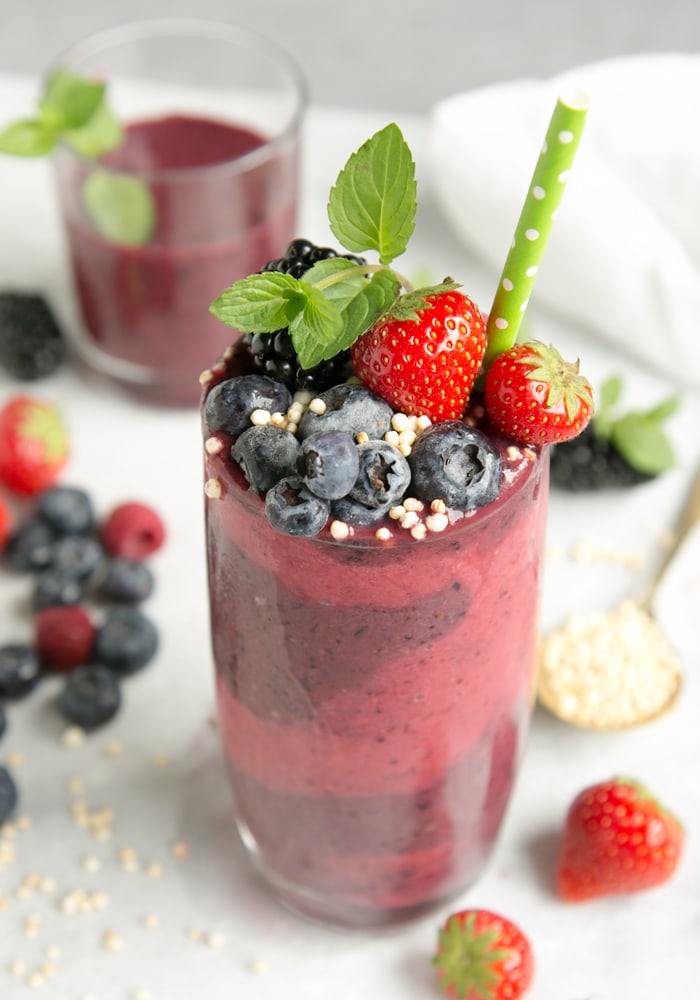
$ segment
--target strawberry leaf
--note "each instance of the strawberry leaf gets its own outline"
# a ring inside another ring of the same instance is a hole
[[[415,321],[419,319],[418,311],[434,307],[427,297],[454,290],[462,286],[448,276],[442,283],[417,289],[400,297],[391,309],[391,314],[394,319],[405,321]]]
[[[381,263],[387,264],[404,252],[414,228],[416,207],[416,191],[415,168],[411,153],[397,125],[392,123],[376,133],[351,155],[330,193],[328,212],[331,230],[343,246],[354,252],[373,250],[378,252]]]
[[[210,306],[210,311],[227,326],[244,333],[271,333],[286,327],[299,310],[303,291],[300,287],[300,282],[288,275],[276,272],[268,272],[260,274],[254,274],[238,281],[224,291]]]

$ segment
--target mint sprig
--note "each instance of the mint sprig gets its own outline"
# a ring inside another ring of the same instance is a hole
[[[664,425],[667,419],[675,413],[680,403],[680,398],[676,395],[670,397],[646,411],[630,411],[618,416],[615,411],[622,394],[622,379],[618,376],[612,376],[603,383],[599,395],[599,405],[592,422],[593,430],[596,436],[608,440],[624,459],[638,471],[651,476],[659,475],[674,466],[677,460],[671,443],[665,431]]]
[[[440,285],[414,292],[407,280],[389,266],[405,250],[414,228],[417,202],[415,172],[412,155],[397,125],[391,123],[371,137],[351,156],[332,189],[328,205],[330,228],[343,247],[353,254],[374,251],[379,255],[379,264],[363,264],[339,256],[318,262],[300,280],[278,272],[265,272],[242,279],[223,292],[210,306],[210,311],[228,326],[244,333],[270,333],[288,327],[301,367],[307,369],[349,347],[386,314],[404,318],[416,318],[416,311],[429,305],[426,296],[458,286],[449,279]]]

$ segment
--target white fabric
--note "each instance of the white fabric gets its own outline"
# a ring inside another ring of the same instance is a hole
[[[660,53],[620,58],[579,68],[547,81],[517,80],[449,97],[433,109],[430,126],[431,171],[436,195],[456,233],[499,274],[511,240],[557,94],[566,86],[581,86],[592,99],[587,123],[570,179],[534,289],[533,301],[552,309],[672,378],[700,386],[700,56]]]

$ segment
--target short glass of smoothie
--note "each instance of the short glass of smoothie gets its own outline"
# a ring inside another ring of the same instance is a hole
[[[147,402],[163,405],[196,405],[199,395],[198,374],[231,338],[207,309],[220,288],[262,266],[293,234],[297,209],[300,130],[306,103],[305,81],[291,59],[268,40],[230,25],[186,19],[144,21],[110,29],[81,42],[62,55],[54,67],[106,82],[109,107],[124,128],[123,142],[111,152],[94,160],[62,142],[54,154],[58,191],[81,322],[76,338],[77,352],[87,365]],[[152,220],[146,231],[135,234],[131,213],[143,211],[145,199]]]

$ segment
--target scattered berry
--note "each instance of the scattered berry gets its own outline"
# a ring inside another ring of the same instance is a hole
[[[12,643],[0,646],[0,698],[14,700],[22,698],[29,694],[37,685],[41,676],[41,671],[39,659],[35,650],[25,643]]]
[[[115,673],[106,666],[87,665],[76,668],[67,678],[59,697],[59,708],[67,720],[87,731],[93,730],[103,725],[115,716],[121,705],[121,691],[119,679]]]
[[[80,580],[85,580],[95,572],[103,557],[103,547],[97,539],[89,535],[68,535],[57,538],[53,543],[51,549],[50,565],[52,569],[60,570],[75,577]]]
[[[68,459],[68,437],[59,410],[54,404],[23,396],[12,397],[0,410],[0,481],[13,492],[24,495],[34,495],[53,485]]]
[[[298,537],[312,537],[318,534],[327,522],[330,512],[329,502],[311,493],[300,476],[291,476],[281,480],[267,492],[265,503],[265,512],[272,526],[283,533]]]
[[[646,788],[634,780],[619,777],[592,786],[581,792],[572,803],[566,818],[557,875],[558,892],[566,901],[581,901],[604,896],[632,893],[660,885],[671,878],[680,860],[684,838],[684,832],[677,819],[652,797]]]
[[[299,450],[299,443],[295,435],[280,427],[268,424],[250,427],[241,434],[231,448],[231,457],[239,465],[252,489],[259,493],[263,494],[281,479],[294,473]]]
[[[486,328],[480,311],[468,297],[453,289],[432,294],[407,296],[402,300],[404,308],[418,318],[385,318],[357,339],[350,351],[355,370],[361,381],[395,408],[409,414],[425,414],[438,421],[461,418],[478,373],[486,347]]]
[[[432,961],[438,972],[438,983],[443,993],[461,1000],[517,1000],[527,992],[533,979],[534,963],[531,945],[521,930],[508,919],[486,910],[471,909],[458,912],[450,916],[439,932],[437,952]]]
[[[0,363],[15,380],[32,381],[53,374],[64,360],[66,352],[63,334],[47,302],[41,295],[17,292],[2,292],[0,296]]]
[[[153,622],[136,609],[126,607],[115,609],[109,613],[97,632],[94,647],[94,657],[97,662],[121,674],[130,674],[139,670],[152,660],[158,649],[158,632]]]
[[[463,511],[477,508],[493,501],[500,492],[502,463],[498,452],[483,433],[458,421],[444,421],[430,426],[415,442],[408,460],[412,475],[411,492],[420,499],[429,502],[440,498],[450,507]]]
[[[593,396],[589,383],[579,372],[579,364],[566,362],[554,347],[534,341],[526,344],[518,344],[497,356],[489,367],[485,381],[485,405],[490,421],[499,432],[523,444],[550,444],[571,439],[578,435],[588,423],[593,412]]]
[[[398,450],[384,441],[376,440],[358,445],[359,469],[355,482],[349,493],[351,499],[369,508],[387,508],[398,501],[404,494],[409,486],[411,474],[408,462]]]
[[[41,519],[49,523],[56,532],[61,535],[84,534],[95,527],[95,518],[92,501],[86,491],[73,487],[57,486],[43,492],[38,496],[36,510]]]
[[[208,394],[205,405],[205,419],[211,432],[222,431],[232,435],[238,435],[251,426],[250,415],[256,410],[265,410],[271,413],[287,411],[292,404],[292,395],[285,385],[267,376],[259,375],[244,375],[221,382]]]
[[[303,439],[319,431],[343,431],[355,438],[361,433],[366,433],[370,439],[381,439],[390,428],[393,411],[391,406],[364,386],[350,383],[341,383],[321,393],[318,398],[322,403],[323,413],[318,413],[310,408],[305,412],[299,425],[299,438]]]
[[[35,618],[35,641],[37,652],[43,665],[46,669],[58,671],[68,671],[89,661],[93,647],[95,635],[95,627],[86,609],[78,605],[72,606],[52,606],[39,611]]]
[[[150,568],[144,561],[115,557],[107,563],[97,585],[97,594],[101,600],[133,604],[146,600],[153,592],[155,584],[154,576]]]
[[[326,500],[338,499],[348,494],[355,482],[359,471],[359,457],[357,447],[352,436],[345,431],[321,431],[305,438],[301,445],[297,465],[297,469],[307,488],[316,496]]]
[[[4,706],[0,705],[0,740],[6,731],[7,727],[7,716],[5,711]]]
[[[12,776],[5,766],[0,766],[0,827],[11,818],[18,804],[18,794],[16,785]]]
[[[0,550],[1,552],[4,548],[11,531],[11,517],[9,508],[2,497],[0,495]]]
[[[127,502],[116,507],[102,525],[100,533],[103,544],[112,555],[125,557],[131,559],[144,559],[159,549],[165,540],[165,530],[162,520],[156,511],[143,503],[135,502]]]
[[[39,519],[32,518],[17,527],[12,533],[7,541],[4,554],[5,562],[8,568],[18,573],[31,572],[45,568],[50,564],[55,534],[49,524]]]
[[[52,606],[65,606],[74,605],[82,601],[85,591],[84,582],[70,570],[62,567],[50,566],[38,574],[35,581],[33,599],[33,607],[38,610]]]

